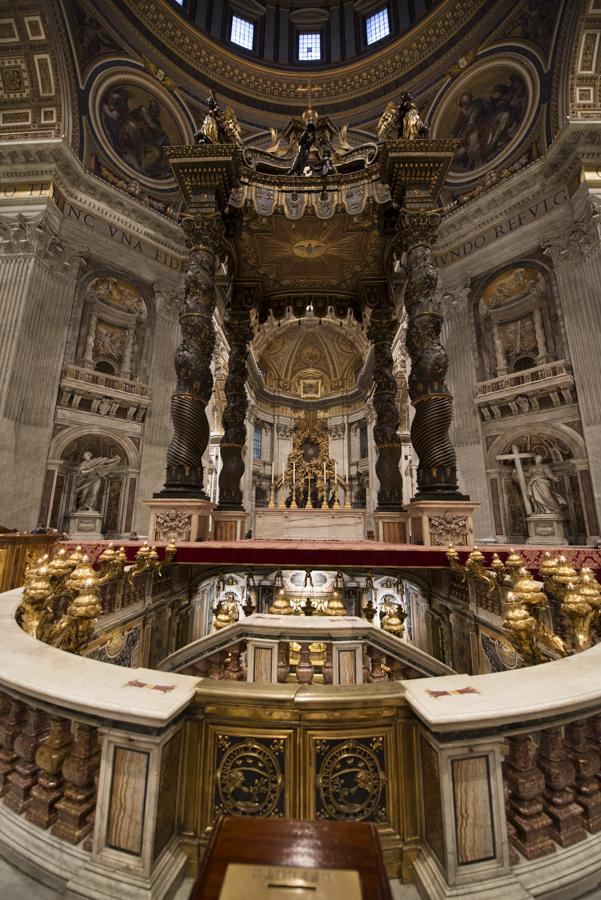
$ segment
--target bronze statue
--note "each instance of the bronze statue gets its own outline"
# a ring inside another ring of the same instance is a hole
[[[199,129],[194,136],[195,142],[201,144],[220,143],[241,145],[241,130],[235,114],[229,106],[222,112],[213,91],[207,100],[208,110]]]
[[[378,122],[377,131],[378,141],[389,140],[393,137],[393,130],[397,130],[397,137],[406,140],[414,140],[418,138],[427,138],[430,131],[422,120],[417,109],[413,92],[407,91],[402,93],[397,104],[390,100]]]
[[[287,173],[289,175],[302,175],[306,166],[311,148],[315,145],[316,133],[316,128],[314,122],[308,122],[300,138],[298,148],[291,167]]]

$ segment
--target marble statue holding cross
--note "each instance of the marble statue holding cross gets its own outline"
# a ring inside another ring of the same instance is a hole
[[[514,476],[519,484],[526,513],[530,535],[528,542],[551,543],[566,539],[563,518],[563,511],[568,502],[554,486],[559,480],[545,463],[542,454],[522,453],[516,444],[512,444],[512,454],[504,454],[497,457],[499,461],[512,461],[515,468]],[[525,469],[521,461],[530,459],[534,462]]]

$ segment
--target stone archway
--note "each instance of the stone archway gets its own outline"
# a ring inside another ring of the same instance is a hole
[[[117,538],[130,535],[140,464],[139,450],[131,438],[113,433],[90,433],[89,428],[66,428],[57,434],[51,446],[46,477],[46,483],[39,524],[63,530],[66,526],[67,515],[76,507],[76,473],[85,451],[89,451],[93,457],[119,457],[119,462],[112,466],[98,491],[97,508],[102,517],[102,532],[104,536]]]
[[[585,543],[598,532],[596,516],[592,516],[587,497],[588,462],[583,441],[573,430],[565,426],[534,427],[528,430],[514,428],[495,439],[488,450],[487,461],[497,536],[500,540],[511,543],[520,543],[529,540],[528,516],[529,510],[524,495],[524,487],[528,479],[528,471],[539,455],[547,468],[550,482],[547,486],[558,498],[566,535],[570,543]],[[521,477],[518,471],[518,464],[522,470]]]

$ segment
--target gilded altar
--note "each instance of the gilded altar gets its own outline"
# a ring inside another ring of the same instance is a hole
[[[340,483],[345,490],[344,482],[339,481],[336,462],[329,456],[329,442],[327,426],[327,420],[314,411],[310,411],[297,418],[293,436],[292,450],[288,457],[287,465],[283,477],[282,492],[285,506],[291,509],[336,509],[340,507],[338,492]]]
[[[255,537],[267,539],[353,540],[365,538],[365,510],[351,508],[348,484],[338,475],[337,462],[330,456],[327,420],[314,411],[308,411],[297,418],[292,438],[292,446],[280,483],[272,483],[269,508],[256,510]]]

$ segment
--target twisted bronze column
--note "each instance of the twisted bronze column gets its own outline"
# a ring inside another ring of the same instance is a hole
[[[177,385],[171,401],[171,414],[174,430],[167,457],[167,475],[164,489],[156,496],[208,499],[203,487],[203,473],[202,456],[209,442],[210,430],[205,408],[211,396],[213,383],[211,363],[215,339],[213,316],[215,305],[215,289],[214,276],[223,241],[223,224],[220,214],[189,213],[182,216],[182,225],[190,255],[190,263],[185,275],[185,290],[179,313],[182,338],[175,357]]]
[[[243,510],[241,481],[245,468],[243,451],[246,440],[246,416],[248,405],[246,390],[248,349],[252,334],[249,305],[252,301],[252,294],[244,290],[235,288],[231,307],[228,311],[225,323],[225,329],[230,347],[229,358],[229,370],[225,385],[226,406],[223,415],[224,432],[220,445],[222,467],[219,478],[219,504],[218,509]]]
[[[398,387],[393,371],[392,343],[398,327],[398,321],[395,315],[394,305],[390,297],[387,283],[364,287],[365,302],[372,309],[368,330],[368,336],[374,347],[374,384],[373,405],[376,416],[374,427],[374,438],[378,455],[375,468],[379,483],[377,510],[400,510],[402,506],[402,479],[399,466],[402,450],[401,440],[398,431],[400,420],[397,395]]]
[[[447,352],[440,342],[443,317],[441,304],[435,295],[438,277],[432,251],[441,217],[437,212],[403,210],[400,219],[400,240],[406,255],[405,265],[407,276],[405,303],[408,318],[406,343],[412,362],[409,384],[409,395],[416,412],[411,427],[411,440],[419,459],[417,478],[418,488],[416,499],[470,499],[458,492],[456,456],[449,434],[452,417],[452,397],[445,382],[448,365]]]

